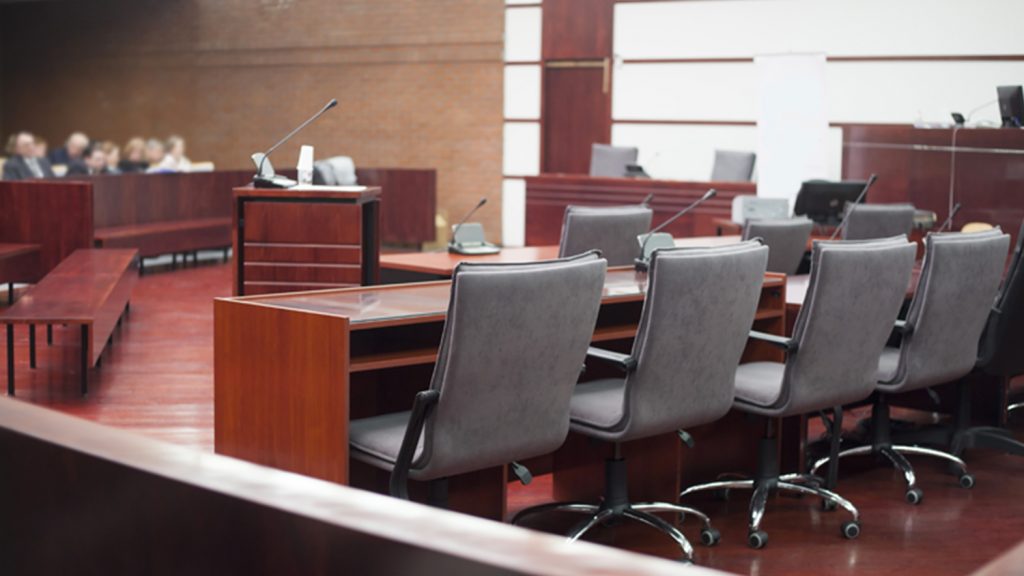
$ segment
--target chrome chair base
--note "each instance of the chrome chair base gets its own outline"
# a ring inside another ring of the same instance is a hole
[[[1012,412],[1016,410],[1024,408],[1024,403],[1016,403],[1008,406],[1007,409],[1008,412]]]
[[[916,455],[929,456],[943,460],[959,468],[959,484],[965,488],[972,488],[975,482],[973,477],[968,473],[966,465],[963,460],[949,453],[925,447],[902,445],[886,445],[880,446],[864,445],[839,452],[837,458],[840,459],[851,456],[877,454],[884,456],[897,470],[901,471],[904,476],[907,486],[905,498],[909,504],[919,504],[923,498],[923,491],[916,486],[916,476],[912,466],[904,455]],[[831,457],[825,457],[815,462],[811,470],[811,475],[831,461]]]
[[[692,562],[694,550],[691,544],[678,528],[654,514],[660,512],[680,514],[680,524],[688,514],[697,517],[702,523],[700,538],[703,545],[710,546],[717,544],[720,538],[719,532],[711,526],[708,516],[696,509],[676,504],[658,502],[632,503],[628,501],[627,492],[625,460],[609,458],[605,467],[606,482],[604,500],[599,504],[576,502],[553,503],[535,506],[522,510],[513,517],[511,524],[518,524],[528,517],[550,512],[569,512],[588,516],[575,526],[567,536],[567,541],[574,542],[596,527],[616,519],[629,519],[656,529],[670,537],[681,548],[684,562]]]
[[[760,528],[764,517],[769,496],[775,491],[784,491],[821,498],[826,509],[838,506],[844,508],[853,516],[852,520],[845,523],[841,526],[842,535],[850,540],[856,538],[860,534],[859,512],[853,504],[836,493],[821,487],[824,481],[815,475],[789,474],[773,478],[732,480],[722,480],[689,487],[681,492],[680,498],[700,492],[711,490],[723,491],[726,495],[731,489],[749,489],[754,491],[749,504],[748,543],[752,548],[763,548],[767,543],[767,533]]]

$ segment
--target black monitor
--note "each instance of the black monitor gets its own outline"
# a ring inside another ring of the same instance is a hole
[[[1024,122],[1024,92],[1021,85],[1014,86],[1001,86],[997,87],[998,99],[1003,128],[1020,128]]]
[[[812,180],[803,182],[796,198],[794,209],[795,215],[804,215],[816,223],[823,225],[838,225],[841,220],[846,204],[857,200],[867,183],[866,181],[841,181]]]

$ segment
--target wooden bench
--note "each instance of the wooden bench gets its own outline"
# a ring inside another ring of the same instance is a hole
[[[7,349],[8,395],[14,396],[14,324],[29,324],[30,367],[35,368],[35,324],[76,324],[81,326],[81,391],[84,396],[88,390],[88,368],[97,364],[107,342],[129,306],[132,289],[137,280],[138,250],[81,249],[74,252],[48,274],[15,304],[0,314],[0,322],[6,325]]]
[[[170,254],[187,253],[209,248],[223,248],[231,245],[231,217],[222,218],[205,218],[190,220],[167,221],[144,224],[100,228],[95,231],[95,246],[103,248],[137,248],[141,258]]]
[[[8,305],[13,304],[14,298],[13,284],[16,282],[21,283],[35,282],[38,278],[40,263],[41,246],[37,244],[9,243],[0,243],[0,284],[8,283]]]

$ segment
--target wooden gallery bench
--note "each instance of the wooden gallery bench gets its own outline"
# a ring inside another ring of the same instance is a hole
[[[30,356],[30,367],[35,368],[35,324],[47,324],[49,341],[51,324],[75,324],[81,326],[81,394],[86,395],[88,388],[88,368],[97,364],[115,328],[128,309],[132,290],[137,279],[138,251],[134,249],[78,249],[63,261],[12,306],[0,314],[0,322],[6,325],[7,349],[8,395],[14,396],[14,324],[29,324]]]

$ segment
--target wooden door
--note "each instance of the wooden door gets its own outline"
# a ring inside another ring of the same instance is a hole
[[[545,62],[544,77],[544,119],[542,131],[542,173],[589,173],[591,144],[596,143],[610,143],[611,123],[610,66],[609,59],[593,60],[554,60]]]

